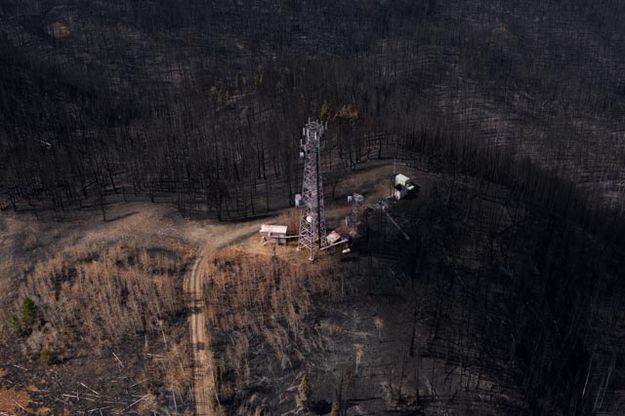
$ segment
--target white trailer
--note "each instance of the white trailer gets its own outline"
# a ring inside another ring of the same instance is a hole
[[[410,178],[402,174],[397,174],[395,177],[395,187],[400,186],[406,189],[407,192],[411,192],[415,189],[415,185],[411,182]]]

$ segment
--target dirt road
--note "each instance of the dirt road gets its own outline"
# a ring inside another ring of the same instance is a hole
[[[198,274],[201,262],[204,261],[205,250],[202,250],[198,255],[188,279],[185,282],[185,290],[188,301],[188,305],[191,311],[189,318],[190,331],[194,360],[193,379],[194,377],[194,391],[195,413],[197,415],[210,416],[212,411],[210,388],[209,382],[211,374],[209,374],[209,365],[206,348],[206,322],[202,286],[203,279]]]
[[[205,308],[206,297],[203,292],[203,283],[206,276],[206,263],[214,252],[228,245],[242,241],[254,235],[258,230],[260,221],[238,225],[214,225],[206,230],[206,237],[204,246],[200,249],[190,274],[186,276],[184,287],[189,309],[191,313],[189,317],[190,334],[192,345],[194,361],[194,390],[195,416],[214,416],[216,406],[220,403],[215,387],[213,358],[210,350],[209,337],[207,331]]]

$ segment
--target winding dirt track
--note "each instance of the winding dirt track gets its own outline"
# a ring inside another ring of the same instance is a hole
[[[199,276],[200,264],[205,259],[206,249],[203,249],[198,255],[188,279],[185,282],[185,289],[188,305],[191,311],[189,318],[190,331],[194,360],[194,367],[193,371],[194,389],[195,415],[207,416],[211,416],[209,381],[210,374],[209,369],[209,365],[206,348],[207,341],[206,330],[206,320],[204,306],[202,285],[203,281],[202,276]]]
[[[218,398],[214,388],[213,372],[210,346],[208,340],[205,306],[206,297],[203,292],[203,282],[206,275],[206,262],[214,252],[230,244],[235,244],[248,238],[257,232],[260,222],[258,221],[239,226],[227,225],[216,225],[207,232],[205,246],[199,251],[191,272],[186,277],[184,284],[184,290],[190,311],[189,322],[194,362],[193,368],[195,416],[214,416],[214,403],[218,403]]]

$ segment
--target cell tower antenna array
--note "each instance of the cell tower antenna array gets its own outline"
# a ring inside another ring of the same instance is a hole
[[[300,156],[304,158],[304,167],[302,192],[299,206],[305,209],[300,223],[298,249],[305,248],[309,253],[309,260],[313,261],[316,252],[327,245],[322,178],[320,162],[320,141],[326,129],[326,125],[318,121],[309,120],[303,130],[302,149]]]

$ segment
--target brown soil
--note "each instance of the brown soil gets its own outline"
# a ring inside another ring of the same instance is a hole
[[[11,389],[0,389],[0,412],[8,412],[10,415],[13,412],[29,412],[28,408],[31,402],[29,395],[24,392]]]

